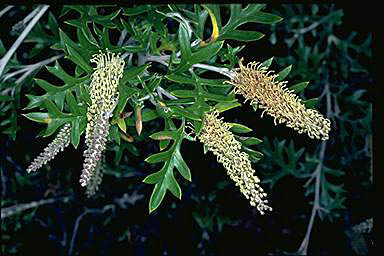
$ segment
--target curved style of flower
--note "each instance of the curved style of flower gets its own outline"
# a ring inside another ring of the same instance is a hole
[[[315,139],[329,140],[330,120],[326,118],[316,110],[312,109],[307,109],[299,97],[287,88],[285,88],[287,81],[276,81],[278,75],[274,74],[261,64],[256,62],[252,62],[244,66],[241,59],[239,63],[239,68],[233,70],[234,76],[229,83],[235,86],[234,92],[243,96],[246,100],[250,100],[252,104],[257,103],[260,108],[264,110],[261,116],[266,112],[274,118],[275,126],[277,121],[280,123],[286,123],[286,126],[294,129],[299,133],[307,133],[311,139]]]
[[[98,186],[101,181],[101,161],[106,145],[110,126],[109,119],[118,101],[118,94],[117,89],[119,82],[123,75],[125,63],[123,59],[107,50],[107,52],[94,55],[90,61],[97,64],[91,78],[90,91],[91,105],[88,107],[87,116],[88,121],[86,129],[86,142],[87,148],[84,152],[85,159],[81,176],[79,181],[82,187],[87,186],[87,194],[92,195],[96,191]]]
[[[56,155],[61,151],[62,151],[69,145],[70,141],[70,124],[65,124],[61,129],[55,138],[44,150],[38,157],[36,157],[27,169],[27,172],[30,173],[31,171],[35,171],[44,165],[49,161],[55,158]]]
[[[257,207],[258,211],[263,215],[266,210],[273,210],[270,206],[266,205],[269,200],[262,199],[268,195],[262,191],[263,190],[258,183],[260,182],[259,178],[253,175],[255,171],[252,168],[248,153],[241,152],[241,143],[236,140],[233,134],[229,130],[231,125],[221,120],[223,118],[218,118],[219,112],[215,109],[213,112],[205,114],[203,121],[203,126],[198,138],[213,154],[217,156],[217,161],[223,165],[231,179],[234,181],[246,198],[250,200],[250,204]]]

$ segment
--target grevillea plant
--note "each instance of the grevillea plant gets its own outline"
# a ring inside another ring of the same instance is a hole
[[[274,125],[283,123],[300,133],[306,133],[310,138],[325,140],[329,139],[330,121],[319,112],[309,106],[296,95],[301,84],[287,86],[288,82],[283,80],[291,70],[285,69],[277,74],[268,69],[271,61],[249,63],[244,66],[237,56],[241,48],[233,48],[224,42],[229,39],[246,42],[260,39],[264,35],[259,32],[238,30],[239,26],[248,22],[270,24],[281,22],[281,17],[261,11],[266,6],[258,4],[249,4],[244,8],[240,5],[229,5],[230,16],[226,24],[221,23],[221,9],[215,5],[194,5],[192,10],[184,9],[174,5],[148,5],[131,8],[120,8],[108,15],[97,15],[97,6],[66,6],[62,12],[79,12],[80,19],[64,21],[75,29],[77,38],[72,38],[60,28],[57,41],[51,48],[64,51],[65,57],[73,62],[74,73],[70,74],[63,69],[59,61],[53,66],[47,66],[48,72],[60,79],[64,84],[53,84],[43,79],[35,78],[36,84],[47,92],[42,96],[28,95],[29,101],[26,110],[39,108],[46,111],[24,113],[30,120],[48,124],[42,136],[50,136],[59,131],[51,144],[32,162],[27,171],[35,171],[54,158],[70,144],[77,149],[82,134],[85,133],[84,165],[79,181],[89,197],[94,195],[102,184],[104,157],[108,143],[134,143],[129,138],[128,126],[134,126],[139,137],[146,120],[163,119],[166,127],[148,137],[160,141],[160,152],[147,157],[145,161],[151,164],[165,162],[160,170],[147,176],[142,182],[155,185],[149,203],[149,212],[156,210],[168,190],[180,200],[182,192],[176,179],[174,169],[184,178],[191,181],[191,172],[180,151],[184,139],[201,142],[205,150],[214,154],[240,191],[261,214],[273,209],[268,205],[267,196],[251,164],[260,160],[261,153],[248,147],[260,143],[259,139],[252,137],[238,139],[234,133],[242,133],[251,130],[243,124],[225,122],[219,116],[223,112],[235,108],[240,111],[248,106],[242,106],[240,102],[247,101],[255,108],[259,107],[253,120],[257,120],[260,111],[262,117],[265,112],[274,118]],[[210,37],[204,41],[204,29],[209,16],[212,27]],[[218,79],[202,78],[207,71],[216,72]],[[110,37],[112,31],[120,33],[120,38],[116,44]],[[175,32],[171,32],[170,23],[179,27]],[[155,63],[158,70],[149,69]],[[181,121],[178,128],[175,124],[176,120]]]
[[[180,216],[190,213],[191,225],[188,229],[186,241],[203,255],[215,247],[217,237],[226,236],[224,229],[251,230],[249,236],[262,233],[249,247],[258,247],[258,253],[282,254],[281,239],[276,238],[276,229],[281,229],[280,236],[290,235],[290,244],[297,244],[295,255],[307,255],[313,228],[322,225],[317,231],[319,237],[327,226],[317,219],[340,220],[331,229],[342,228],[354,245],[349,246],[359,255],[366,255],[369,248],[361,247],[363,239],[368,238],[367,246],[372,244],[373,219],[366,204],[356,199],[362,188],[369,189],[372,183],[372,106],[367,85],[372,81],[366,64],[370,56],[371,35],[361,38],[341,27],[343,11],[334,5],[271,5],[259,4],[153,4],[149,5],[56,6],[41,5],[0,7],[0,18],[11,36],[0,38],[0,118],[0,129],[3,134],[0,165],[2,203],[2,254],[23,253],[14,248],[23,246],[30,236],[19,233],[20,224],[38,220],[39,230],[49,229],[49,240],[59,244],[65,255],[85,254],[81,248],[98,245],[105,236],[91,235],[103,227],[106,237],[112,234],[113,246],[127,239],[133,247],[141,248],[147,235],[135,231],[142,228],[146,231],[158,230],[154,222],[172,220],[172,224],[179,229]],[[61,210],[47,221],[38,219],[52,207],[59,208],[57,202],[65,203],[64,209],[75,221],[63,221]],[[86,224],[80,220],[103,214],[104,221],[89,221],[89,239],[77,245]],[[285,221],[307,225],[306,232],[284,227]],[[21,215],[17,214],[38,207],[39,210]],[[162,249],[165,255],[169,250],[167,241]],[[17,148],[27,140],[29,147]],[[62,230],[57,232],[56,216]],[[151,214],[142,214],[147,205]],[[289,191],[280,199],[282,189]],[[272,247],[264,242],[274,240]]]

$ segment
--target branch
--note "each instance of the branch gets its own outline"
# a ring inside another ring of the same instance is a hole
[[[160,86],[157,87],[158,94],[159,96],[163,95],[169,98],[170,99],[179,99],[175,96],[174,96],[168,92],[163,88]]]
[[[16,84],[20,84],[27,76],[35,70],[54,61],[63,57],[65,55],[63,54],[59,54],[61,55],[57,55],[44,60],[37,63],[32,64],[23,66],[22,68],[18,70],[11,73],[7,74],[3,77],[2,82],[4,82],[10,78],[17,75],[21,73],[24,73],[21,77],[16,80]]]
[[[35,9],[31,12],[22,20],[16,23],[12,28],[13,31],[17,30],[21,30],[24,29],[26,23],[30,21],[40,10],[41,7],[39,7]]]
[[[111,204],[103,206],[103,209],[85,209],[83,213],[79,215],[79,216],[76,220],[74,227],[74,229],[71,240],[70,247],[68,253],[69,256],[72,255],[74,244],[80,223],[80,222],[85,215],[91,213],[103,213],[110,209],[114,210],[115,209],[115,205]]]
[[[192,67],[205,69],[208,70],[219,73],[226,76],[231,79],[235,78],[234,77],[233,73],[227,68],[223,68],[212,66],[205,64],[193,64]]]
[[[305,236],[297,252],[298,255],[307,255],[308,246],[311,233],[316,215],[318,211],[324,210],[320,203],[320,190],[321,174],[324,163],[324,159],[327,143],[328,142],[322,141],[319,156],[319,161],[315,169],[310,178],[306,183],[305,186],[308,186],[311,181],[315,178],[315,197],[314,201],[311,215],[310,219]],[[331,105],[331,93],[329,87],[327,83],[322,94],[326,96],[326,100],[327,116],[329,116],[332,114]]]
[[[6,218],[13,215],[29,209],[38,207],[42,205],[54,203],[55,202],[61,200],[65,202],[69,200],[71,198],[68,196],[60,198],[55,198],[43,199],[38,201],[34,201],[29,203],[20,204],[1,209],[1,219]]]
[[[0,18],[8,11],[14,7],[13,5],[10,5],[6,7],[0,11]]]
[[[34,26],[42,16],[47,10],[49,7],[49,5],[45,5],[42,7],[37,7],[41,9],[40,10],[39,13],[35,16],[25,29],[20,35],[12,46],[0,61],[0,78],[2,74],[6,65],[17,49],[24,40],[26,36],[27,36]]]
[[[212,66],[210,65],[197,63],[192,65],[193,68],[200,68],[208,70],[219,73],[228,77],[232,79],[233,78],[233,74],[228,68],[224,68]],[[147,61],[152,61],[157,62],[166,66],[169,66],[168,62],[170,58],[170,55],[164,55],[158,56],[146,55],[148,56],[143,56],[141,60],[144,64]],[[176,59],[174,60],[178,60],[180,59]]]
[[[317,211],[321,209],[320,202],[319,204],[320,192],[320,183],[322,167],[323,167],[324,155],[326,148],[326,143],[324,140],[321,145],[321,149],[319,162],[315,169],[314,173],[315,181],[315,197],[311,215],[310,219],[305,236],[297,253],[300,255],[307,255],[307,251],[310,237],[314,221]]]

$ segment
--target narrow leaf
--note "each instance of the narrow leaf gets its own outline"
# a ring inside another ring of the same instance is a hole
[[[191,181],[191,173],[189,168],[187,164],[186,164],[179,151],[176,151],[174,161],[174,163],[179,172],[183,177],[189,181]]]
[[[235,30],[228,32],[220,36],[220,40],[227,40],[227,39],[240,41],[247,42],[258,40],[264,37],[265,36],[263,33],[255,31],[248,31]]]
[[[143,161],[145,161],[152,164],[155,163],[157,163],[163,161],[167,161],[170,156],[171,158],[171,155],[169,151],[165,151],[167,152],[162,152],[154,154],[148,157]]]
[[[171,192],[173,195],[179,199],[181,199],[182,194],[181,189],[179,185],[174,177],[173,172],[170,172],[169,175],[165,175],[164,183],[165,181],[167,186],[167,187]]]
[[[294,93],[298,93],[302,91],[306,88],[309,83],[309,81],[307,82],[302,82],[294,85],[288,88],[291,90],[293,90]]]
[[[230,130],[231,131],[237,133],[247,133],[252,131],[252,129],[244,125],[236,123],[228,123],[232,126]]]
[[[278,78],[277,76],[275,80],[277,81],[281,81],[285,79],[290,72],[292,68],[292,65],[289,65],[289,66],[285,68],[281,71],[278,74]]]
[[[30,112],[32,113],[22,114],[22,115],[31,120],[36,122],[43,123],[47,123],[51,122],[51,118],[50,118],[48,113],[36,112]]]
[[[77,149],[78,146],[80,141],[80,123],[81,119],[82,118],[78,117],[74,119],[71,124],[71,128],[70,139],[73,146]]]
[[[165,140],[174,139],[176,135],[175,132],[176,131],[170,131],[166,130],[168,131],[163,131],[157,132],[149,136],[151,138],[155,140]]]
[[[161,203],[164,198],[166,191],[166,187],[161,185],[163,184],[161,183],[157,183],[155,186],[150,198],[149,207],[149,211],[150,213],[157,209]]]

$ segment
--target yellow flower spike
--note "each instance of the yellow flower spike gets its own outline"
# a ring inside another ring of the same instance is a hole
[[[91,77],[90,92],[91,103],[87,111],[86,142],[87,148],[84,152],[84,161],[82,173],[79,181],[82,187],[87,187],[87,193],[89,196],[94,194],[100,184],[102,177],[102,160],[106,146],[107,140],[109,133],[111,113],[117,105],[118,95],[117,88],[120,80],[123,76],[125,62],[118,54],[112,53],[107,49],[106,53],[101,52],[92,56],[91,62],[97,64]],[[119,124],[120,129],[124,130],[125,123],[123,119]]]
[[[234,135],[230,131],[231,125],[221,120],[223,118],[218,118],[219,112],[215,109],[213,112],[205,114],[201,131],[198,138],[210,152],[211,151],[217,157],[217,161],[223,165],[231,179],[234,181],[236,186],[239,186],[241,193],[249,200],[251,205],[256,207],[261,214],[264,214],[266,210],[272,210],[272,208],[267,205],[268,201],[264,199],[266,196],[259,184],[260,181],[258,177],[253,175],[255,171],[252,168],[248,153],[241,152],[241,143],[235,139]]]
[[[94,72],[91,77],[90,91],[91,105],[89,106],[87,115],[88,121],[86,132],[86,141],[87,143],[92,133],[95,120],[101,113],[110,112],[115,105],[118,84],[123,75],[125,63],[124,61],[118,54],[112,53],[107,49],[106,53],[101,52],[92,56],[91,63],[96,63],[96,67],[94,68]]]
[[[287,81],[276,81],[277,75],[270,71],[260,63],[254,62],[248,63],[245,67],[242,63],[242,59],[240,59],[239,68],[235,69],[233,79],[227,82],[235,86],[234,93],[243,95],[245,101],[250,100],[250,104],[257,103],[259,108],[263,110],[261,117],[266,113],[274,118],[275,125],[283,123],[286,123],[286,126],[295,129],[299,134],[306,133],[310,138],[329,140],[330,124],[330,120],[325,117],[315,109],[307,109],[299,97],[286,87]]]

